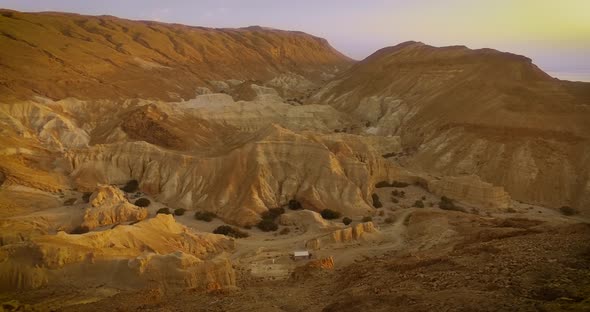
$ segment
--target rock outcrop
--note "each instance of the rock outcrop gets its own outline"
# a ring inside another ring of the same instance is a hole
[[[286,226],[293,226],[305,229],[324,229],[330,226],[329,222],[323,219],[319,213],[313,211],[307,210],[299,210],[297,211],[289,211],[281,215],[278,219],[278,224]]]
[[[257,223],[259,214],[270,208],[284,205],[293,198],[300,200],[306,208],[317,211],[332,209],[353,215],[366,213],[372,209],[368,203],[375,182],[396,174],[400,170],[392,163],[388,162],[371,146],[363,142],[363,137],[345,134],[324,136],[311,133],[299,134],[276,125],[272,125],[247,136],[231,150],[221,155],[206,157],[169,151],[143,142],[127,143],[95,146],[89,149],[70,151],[67,155],[74,169],[73,175],[75,180],[85,180],[84,176],[99,177],[104,179],[95,182],[107,184],[119,184],[131,179],[139,180],[142,190],[153,195],[158,200],[173,206],[191,209],[203,209],[213,211],[224,220],[241,225]]]
[[[489,183],[484,182],[478,177],[474,175],[469,176],[449,177],[444,177],[440,179],[430,180],[428,183],[428,188],[432,193],[474,205],[480,207],[498,209],[504,209],[510,207],[512,204],[509,194],[501,187],[495,186]]]
[[[29,289],[50,285],[56,285],[68,281],[85,286],[103,284],[119,287],[142,288],[156,277],[164,287],[187,287],[203,289],[235,286],[234,272],[229,261],[222,256],[223,252],[233,250],[233,241],[222,236],[210,234],[196,234],[174,221],[173,216],[160,214],[154,218],[132,225],[121,225],[109,230],[78,235],[71,235],[61,232],[56,235],[47,235],[36,237],[24,244],[3,246],[0,250],[0,290]]]
[[[116,187],[109,185],[102,185],[90,196],[90,205],[86,208],[81,226],[93,229],[97,227],[131,221],[139,221],[147,218],[148,212],[146,208],[141,208],[129,203],[123,192]]]
[[[188,99],[194,97],[197,86],[206,86],[211,81],[234,79],[245,79],[269,80],[284,73],[292,72],[317,81],[325,74],[347,66],[351,60],[331,47],[326,40],[303,33],[256,27],[233,29],[217,29],[142,21],[134,21],[108,16],[87,16],[54,12],[40,13],[26,13],[2,10],[0,16],[3,36],[0,36],[0,65],[3,69],[4,84],[0,85],[0,100],[27,99],[38,96],[54,99],[73,97],[80,99],[107,99],[145,98],[169,100]]]
[[[538,68],[526,57],[489,49],[473,50],[458,46],[438,48],[415,42],[409,42],[380,50],[335,78],[312,97],[310,102],[328,104],[367,124],[366,130],[379,135],[401,135],[407,165],[414,170],[425,171],[438,176],[478,175],[485,181],[503,187],[516,200],[555,207],[564,206],[587,207],[590,202],[590,168],[589,164],[590,146],[590,99],[587,95],[590,84],[565,82],[554,79]]]
[[[324,245],[336,244],[345,243],[349,243],[361,240],[370,239],[374,238],[379,232],[374,226],[373,222],[366,222],[362,223],[359,223],[342,229],[336,230],[329,234],[316,238],[306,241],[306,248],[314,250],[318,250]]]

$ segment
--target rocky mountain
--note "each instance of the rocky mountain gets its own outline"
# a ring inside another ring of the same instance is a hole
[[[208,86],[214,81],[233,79],[244,80],[269,80],[285,73],[294,73],[316,81],[349,64],[351,60],[331,47],[326,40],[300,32],[293,32],[257,27],[234,29],[215,29],[145,21],[132,21],[109,16],[88,16],[60,13],[24,13],[2,9],[0,13],[0,66],[2,73],[0,84],[0,100],[26,99],[39,96],[56,100],[71,97],[82,99],[115,99],[136,98],[170,100],[189,99],[195,97],[197,86]]]
[[[388,311],[397,306],[410,311],[434,310],[515,310],[528,308],[574,310],[589,299],[588,217],[590,200],[590,84],[560,81],[545,74],[525,57],[492,50],[473,50],[463,47],[435,48],[415,41],[384,49],[355,64],[323,40],[307,34],[263,28],[219,29],[59,13],[24,13],[2,10],[0,14],[0,298],[1,309],[80,311],[146,309],[245,311]]]
[[[327,104],[366,123],[366,131],[380,135],[400,135],[406,156],[404,160],[408,166],[438,175],[464,175],[475,174],[496,185],[504,186],[511,195],[518,200],[557,207],[562,205],[587,206],[590,202],[590,99],[588,95],[590,84],[560,81],[551,77],[538,68],[526,57],[489,49],[473,50],[460,46],[438,48],[415,42],[407,42],[396,46],[382,49],[340,75],[315,94],[311,101]]]

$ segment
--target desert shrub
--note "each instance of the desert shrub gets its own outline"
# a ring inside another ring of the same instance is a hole
[[[424,202],[423,204],[422,200],[416,200],[414,204],[412,205],[415,207],[420,208],[424,208]]]
[[[397,198],[393,197],[392,196],[391,201],[394,203],[399,203],[399,200]]]
[[[381,210],[383,211],[381,211],[377,214],[380,216],[384,216],[385,215],[385,211]]]
[[[398,154],[394,152],[390,152],[390,153],[383,154],[382,157],[385,158],[389,158],[393,157],[397,155]]]
[[[139,207],[148,207],[151,203],[151,201],[149,199],[145,198],[140,198],[136,200],[134,204]]]
[[[157,210],[156,214],[172,214],[171,210],[169,208],[165,207],[163,208],[161,208]]]
[[[399,193],[399,197],[401,198],[405,198],[406,193],[404,192],[406,191],[402,191]]]
[[[327,220],[330,220],[339,218],[342,215],[338,212],[330,209],[325,209],[320,212],[320,213],[323,218]]]
[[[291,210],[298,210],[302,209],[302,206],[300,202],[295,199],[291,199],[288,203],[288,208]]]
[[[440,209],[449,210],[453,210],[454,207],[455,209],[455,205],[453,200],[445,196],[443,196],[442,195],[440,203],[438,204]]]
[[[69,233],[72,234],[78,234],[76,235],[87,233],[89,232],[89,228],[86,226],[79,226],[75,228]]]
[[[274,220],[282,214],[286,213],[285,212],[284,208],[272,208],[262,214],[262,218],[265,219]]]
[[[434,203],[433,202],[429,202],[428,205],[430,207],[434,207]]]
[[[250,230],[252,227],[252,225],[248,224],[244,226],[245,229]]]
[[[387,217],[384,221],[385,223],[390,224],[394,223],[395,221],[396,220],[392,217]]]
[[[410,214],[408,215],[404,218],[403,223],[404,226],[408,226],[411,221],[412,215]]]
[[[400,195],[400,191],[396,190],[392,190],[394,191],[391,191],[391,195],[396,197]]]
[[[376,189],[377,188],[379,188],[390,187],[390,183],[386,181],[382,181],[375,184]]]
[[[123,188],[121,188],[124,192],[131,193],[135,192],[138,190],[139,186],[139,184],[137,180],[129,180]]]
[[[174,215],[179,216],[181,216],[185,214],[186,210],[187,209],[182,208],[178,208],[174,210]]]
[[[454,204],[454,201],[447,197],[443,196],[442,195],[441,200],[438,205],[440,209],[447,210],[457,211],[461,212],[465,212],[465,209]]]
[[[373,220],[371,216],[366,216],[364,217],[363,217],[361,221],[364,222],[371,222]]]
[[[402,188],[409,186],[409,184],[404,182],[394,181],[390,183],[386,181],[380,181],[382,182],[378,182],[375,186],[377,188],[389,187]]]
[[[506,209],[506,212],[509,213],[516,213],[517,211],[513,208],[510,207]]]
[[[265,232],[275,231],[278,229],[278,225],[272,220],[266,219],[262,219],[257,225],[257,227],[261,230]]]
[[[82,199],[85,203],[89,203],[90,197],[92,194],[92,192],[85,192],[84,194],[83,192]]]
[[[379,208],[383,207],[383,205],[380,201],[379,196],[375,193],[373,193],[372,196],[373,205],[375,208]]]
[[[576,209],[569,206],[563,206],[559,208],[560,211],[563,215],[570,216],[577,214],[578,212]]]
[[[421,200],[425,201],[423,200],[426,200],[426,196],[422,196],[421,199]]]
[[[352,219],[348,217],[344,217],[342,220],[343,224],[346,225],[350,225],[348,224],[352,223],[353,220]]]
[[[194,216],[195,218],[196,219],[201,221],[210,222],[216,217],[216,214],[211,212],[205,211],[197,211]]]
[[[238,238],[244,238],[249,236],[249,234],[231,226],[227,225],[222,225],[218,227],[212,232],[215,234],[219,234],[231,237]]]
[[[281,235],[286,235],[290,233],[290,229],[288,228],[284,228],[278,233]]]
[[[63,204],[66,206],[70,206],[74,204],[76,202],[76,198],[70,198],[66,200],[66,202],[65,200]]]

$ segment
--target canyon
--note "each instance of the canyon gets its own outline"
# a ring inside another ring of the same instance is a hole
[[[584,310],[590,302],[590,226],[590,83],[562,81],[547,75],[526,57],[490,49],[473,50],[463,46],[435,47],[420,42],[407,42],[380,50],[362,61],[354,61],[331,47],[326,40],[300,32],[257,27],[219,29],[52,12],[34,14],[0,9],[0,297],[3,309],[79,311],[115,310],[268,311],[388,311],[394,308],[416,311]],[[312,259],[297,260],[295,251],[310,251]]]

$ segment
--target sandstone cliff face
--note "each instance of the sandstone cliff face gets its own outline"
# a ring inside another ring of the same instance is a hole
[[[81,225],[90,229],[102,226],[131,221],[140,221],[148,217],[148,212],[146,208],[141,208],[129,203],[121,190],[113,186],[107,185],[102,185],[90,196],[90,205],[85,210],[83,221]]]
[[[0,53],[5,81],[0,87],[0,99],[26,99],[36,95],[54,99],[73,97],[81,99],[156,98],[166,100],[190,99],[195,95],[196,87],[206,85],[212,80],[241,79],[267,80],[287,72],[293,72],[318,81],[322,72],[329,72],[351,63],[349,59],[332,48],[326,40],[299,32],[283,31],[259,27],[236,29],[212,29],[154,22],[125,20],[109,16],[88,16],[60,13],[26,13],[2,10],[0,16],[0,44],[3,48]]]
[[[356,241],[365,239],[369,239],[379,232],[374,226],[373,222],[366,222],[362,223],[359,223],[355,225],[334,231],[328,235],[309,240],[306,243],[306,248],[316,250],[320,249],[324,245],[328,245],[336,243],[350,243]]]
[[[274,125],[253,133],[250,139],[223,155],[206,157],[176,153],[145,143],[139,142],[96,146],[88,149],[72,151],[66,155],[71,161],[75,180],[85,180],[84,175],[104,178],[96,182],[110,184],[123,183],[131,178],[141,181],[141,189],[153,195],[160,201],[175,206],[190,209],[197,208],[212,211],[227,221],[241,225],[256,223],[259,219],[259,214],[269,208],[285,205],[290,199],[297,198],[307,208],[318,211],[328,208],[352,214],[362,214],[372,209],[367,203],[375,181],[395,175],[398,169],[392,164],[387,162],[370,146],[364,145],[362,137],[352,135],[324,136],[298,134]]]
[[[79,235],[71,235],[61,232],[56,235],[47,235],[34,238],[26,244],[3,246],[0,250],[0,274],[2,282],[0,286],[1,290],[30,289],[72,281],[84,286],[103,283],[125,287],[145,287],[148,281],[153,281],[155,277],[165,277],[159,281],[166,287],[187,287],[205,289],[209,287],[235,287],[234,273],[228,260],[221,257],[222,252],[233,249],[233,242],[222,236],[210,234],[196,234],[174,221],[173,217],[168,215],[159,215],[154,218],[129,226],[121,225],[113,229]]]
[[[590,99],[579,90],[590,90],[590,85],[561,82],[548,76],[524,57],[488,49],[472,50],[462,47],[437,48],[414,42],[410,42],[381,50],[344,72],[316,93],[309,102],[328,104],[343,112],[347,112],[370,126],[365,130],[383,135],[396,134],[401,136],[404,149],[407,153],[406,163],[415,170],[424,170],[437,175],[478,175],[485,181],[504,187],[514,199],[551,206],[570,205],[584,207],[590,202],[589,188]]]
[[[429,191],[440,196],[444,196],[462,201],[480,207],[500,209],[504,209],[511,206],[511,199],[508,193],[501,187],[493,186],[492,184],[484,182],[476,176],[471,176],[449,177],[429,181],[428,186]]]

